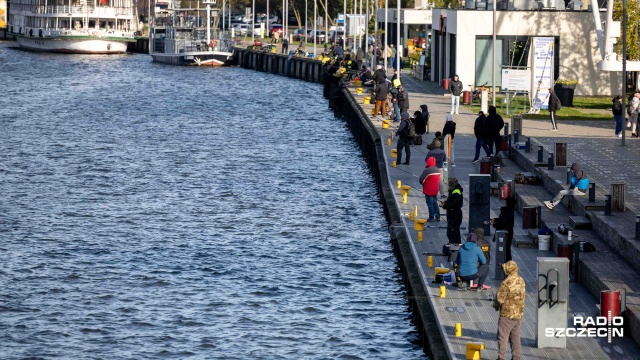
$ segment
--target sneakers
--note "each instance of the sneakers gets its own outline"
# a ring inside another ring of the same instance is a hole
[[[452,168],[453,167],[456,167],[455,163],[451,163]]]
[[[450,114],[454,114],[454,111],[451,111]]]
[[[458,110],[457,112],[456,110],[455,114],[459,114]]]
[[[551,210],[553,209],[553,208],[556,204],[552,201],[545,201],[543,202],[546,207]]]
[[[479,161],[479,159],[476,159],[472,161],[472,164],[478,163]]]
[[[466,282],[463,282],[458,284],[458,290],[461,291],[465,291],[469,288],[468,287]]]
[[[621,138],[622,137],[622,133],[620,133],[614,136]]]
[[[405,162],[402,164],[406,165],[409,165],[409,162]]]

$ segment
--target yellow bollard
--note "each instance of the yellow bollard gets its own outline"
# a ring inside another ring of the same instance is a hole
[[[363,100],[363,104],[367,105],[370,104],[371,97],[364,97]],[[372,114],[375,115],[374,110],[375,112],[375,108],[373,111],[372,109]]]
[[[390,146],[392,142],[391,138],[388,138],[387,140],[387,144]]]
[[[388,129],[389,127],[390,121],[388,120],[383,120],[382,123],[382,129]]]
[[[457,337],[462,336],[462,327],[461,323],[456,323],[455,326],[455,336]]]
[[[393,161],[392,163],[392,167],[396,168],[397,165],[396,161]]]
[[[480,350],[486,349],[483,343],[467,343],[466,346],[466,359],[469,360],[479,360],[481,359],[481,355]]]
[[[446,288],[443,284],[441,287],[440,285],[440,292],[439,297],[442,298],[446,298]]]
[[[414,221],[414,230],[417,231],[423,231],[424,229],[424,225],[427,221],[426,219],[422,219],[416,218]]]
[[[371,113],[371,115],[375,116],[376,115],[375,108],[372,108]],[[365,103],[366,105],[366,102]]]
[[[440,267],[436,267],[434,270],[434,276],[441,274],[447,274],[451,271],[447,268]]]
[[[432,256],[428,256],[427,261],[428,268],[429,266],[430,268],[433,267],[433,258]]]
[[[414,206],[414,212],[413,210],[414,216],[416,216],[417,218],[418,214],[418,207],[416,206]]]
[[[362,85],[362,81],[360,80],[356,80],[355,83],[357,87],[361,87]]]
[[[360,88],[356,88],[356,94],[360,95],[361,93],[362,95],[362,90],[364,89]]]
[[[409,219],[411,220],[415,220],[415,214],[412,212],[410,212],[409,215]]]
[[[397,180],[397,187],[400,188],[402,187],[402,183],[401,180]]]
[[[401,191],[402,195],[403,203],[407,203],[409,190],[411,189],[411,186],[406,185],[402,185],[401,187]]]
[[[397,157],[397,149],[391,149],[391,157],[395,157],[393,158]]]
[[[418,241],[422,241],[423,239],[423,235],[422,231],[419,231],[418,234]]]

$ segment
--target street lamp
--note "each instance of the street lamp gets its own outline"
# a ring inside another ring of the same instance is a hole
[[[388,43],[387,45],[388,39],[388,0],[385,0],[385,18],[384,37],[385,41],[384,42],[384,65],[385,73],[387,70],[387,51]]]
[[[626,68],[627,54],[627,14],[626,7],[627,9],[627,4],[626,0],[623,0],[622,11],[622,76],[622,103],[623,115],[624,117],[626,106],[625,104],[626,100],[626,90],[627,72]],[[622,137],[621,146],[626,146],[626,138],[625,129],[626,127],[623,120],[622,133]],[[609,34],[606,35],[609,36]]]
[[[399,61],[401,58],[401,53],[402,47],[401,49],[400,22],[401,0],[397,0],[397,11],[396,15],[397,31],[397,36],[396,55],[396,59],[395,59],[397,71],[397,79],[400,80],[401,71],[400,70],[400,65],[401,61]]]

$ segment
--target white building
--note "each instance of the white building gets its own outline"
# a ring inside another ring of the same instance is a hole
[[[551,37],[555,39],[553,62],[553,79],[561,78],[579,80],[574,95],[606,95],[619,94],[621,90],[621,72],[606,72],[598,70],[597,64],[602,58],[598,46],[593,13],[587,9],[588,4],[582,4],[583,10],[565,10],[565,0],[546,0],[542,2],[530,0],[513,0],[499,3],[497,8],[508,9],[519,7],[524,10],[496,10],[496,34],[497,38],[496,59],[496,87],[502,84],[501,73],[502,67],[517,66],[532,67],[532,57],[531,46],[533,37]],[[433,28],[431,52],[431,80],[439,82],[458,74],[466,89],[468,84],[492,86],[492,42],[493,16],[492,5],[468,0],[466,5],[474,9],[433,9]],[[550,9],[544,7],[557,7],[563,10]],[[528,10],[539,6],[541,10]]]

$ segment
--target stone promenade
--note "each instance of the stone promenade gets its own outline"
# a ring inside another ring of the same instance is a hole
[[[395,129],[382,129],[380,121],[370,116],[383,141],[389,176],[386,180],[394,189],[397,204],[403,214],[402,223],[391,224],[394,231],[406,231],[411,239],[414,255],[419,261],[424,281],[451,359],[465,359],[465,347],[468,342],[482,342],[486,348],[482,353],[482,359],[497,359],[497,343],[496,338],[498,314],[491,306],[493,293],[500,286],[500,280],[495,280],[494,264],[491,265],[487,284],[492,287],[488,292],[459,291],[454,286],[447,286],[447,296],[443,299],[439,297],[439,284],[433,284],[434,268],[427,267],[425,252],[441,253],[443,244],[449,243],[446,236],[446,221],[427,223],[421,242],[408,215],[417,205],[419,218],[428,218],[428,212],[418,179],[425,165],[426,144],[430,143],[435,131],[441,131],[445,121],[445,113],[449,111],[449,97],[444,95],[445,91],[435,83],[419,81],[403,73],[401,80],[410,95],[410,115],[422,104],[427,104],[431,113],[430,134],[424,136],[425,145],[412,147],[411,164],[392,167],[391,149],[395,149],[396,139],[388,146],[387,140]],[[635,209],[640,209],[640,178],[637,174],[640,166],[640,141],[628,138],[627,147],[620,147],[620,139],[613,136],[613,121],[559,123],[559,132],[552,132],[550,122],[524,120],[523,133],[549,148],[557,141],[566,141],[569,149],[568,162],[577,161],[581,163],[587,175],[595,181],[601,189],[614,180],[624,180],[627,184],[627,216],[633,216]],[[566,349],[537,349],[536,344],[536,309],[537,303],[536,284],[537,276],[536,271],[537,257],[555,257],[554,251],[541,251],[537,248],[516,248],[514,243],[512,253],[527,284],[527,295],[521,333],[524,359],[640,359],[640,349],[630,336],[615,338],[609,344],[606,338],[568,338]],[[570,285],[569,319],[576,315],[591,316],[598,314],[599,299],[592,294],[599,288],[624,287],[629,291],[628,296],[637,301],[637,289],[621,278],[616,282],[606,277],[606,271],[617,272],[616,261],[625,266],[620,272],[639,279],[637,271],[604,241],[587,229],[575,232],[581,240],[592,239],[600,251],[580,258],[594,284],[577,283],[573,275]],[[463,238],[467,235],[469,174],[479,173],[479,164],[470,164],[474,154],[473,126],[476,115],[461,107],[460,115],[453,115],[458,127],[454,143],[456,167],[451,168],[449,176],[458,178],[464,189],[464,199],[462,232]],[[518,186],[519,207],[526,205],[537,205],[553,196],[552,192],[541,186],[529,188]],[[544,209],[542,222],[550,226],[571,215],[564,203],[552,212]],[[530,231],[522,229],[522,216],[516,213],[515,240],[527,240]],[[407,203],[402,203],[401,191],[396,185],[399,179],[403,185],[411,185]],[[491,197],[491,217],[497,217],[502,204],[497,197]],[[504,177],[514,173],[521,165],[507,159]],[[564,174],[562,168],[544,175],[560,184]],[[595,262],[598,256],[605,258],[608,265],[601,276]],[[434,256],[434,265],[449,266],[445,257]],[[456,323],[462,323],[462,336],[456,338],[454,331]],[[357,95],[352,91],[353,96],[359,104],[363,104],[362,98],[369,94]],[[362,105],[366,114],[371,114],[372,105]],[[557,243],[567,240],[558,238]],[[509,351],[506,359],[512,358]]]

